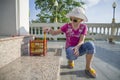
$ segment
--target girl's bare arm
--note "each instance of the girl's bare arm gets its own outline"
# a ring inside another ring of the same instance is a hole
[[[85,39],[85,35],[81,35],[80,38],[79,43],[76,45],[79,47],[83,44]]]
[[[81,35],[80,38],[79,42],[74,48],[74,54],[77,56],[79,56],[79,47],[84,43],[85,35]]]
[[[61,29],[57,29],[57,30],[50,29],[49,33],[52,35],[57,35],[61,33],[62,33]]]

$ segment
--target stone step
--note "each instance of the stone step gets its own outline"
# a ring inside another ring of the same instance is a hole
[[[59,77],[60,79],[59,73],[60,75],[60,61],[61,57],[59,56],[55,56],[55,53],[53,52],[48,52],[47,56],[23,56],[19,58],[5,66],[1,68],[0,69],[0,80],[60,80]]]

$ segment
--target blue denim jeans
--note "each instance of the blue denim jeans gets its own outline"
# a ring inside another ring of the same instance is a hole
[[[75,60],[80,56],[84,55],[85,54],[93,54],[97,51],[95,51],[95,47],[93,42],[85,42],[84,45],[83,43],[79,49],[79,56],[75,56],[74,53],[74,49],[73,51],[74,46],[66,48],[66,56],[68,60]]]

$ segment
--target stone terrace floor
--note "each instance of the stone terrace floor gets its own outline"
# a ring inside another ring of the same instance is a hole
[[[44,57],[35,57],[23,56],[10,63],[2,68],[0,68],[0,80],[120,80],[120,44],[109,44],[108,42],[104,41],[94,41],[96,48],[97,53],[95,54],[94,59],[92,64],[93,68],[95,68],[97,72],[97,78],[95,79],[90,78],[84,73],[85,65],[85,55],[80,57],[76,60],[75,61],[75,68],[73,69],[66,69],[67,61],[65,57],[65,49],[61,47],[64,46],[65,43],[63,42],[48,42],[48,47],[51,48],[55,48],[59,47],[62,48],[62,55],[60,56],[56,56],[54,51],[52,51],[48,52],[48,55]]]
[[[67,69],[66,67],[67,61],[63,52],[62,58],[63,57],[62,59],[61,70],[60,76],[61,74],[61,80],[120,80],[120,44],[109,44],[108,42],[104,41],[96,41],[94,42],[96,46],[96,53],[94,57],[93,64],[92,62],[92,67],[96,69],[97,73],[97,78],[95,79],[90,78],[87,76],[86,75],[84,71],[85,67],[85,56],[80,57],[76,60],[75,61],[75,68],[73,69]]]

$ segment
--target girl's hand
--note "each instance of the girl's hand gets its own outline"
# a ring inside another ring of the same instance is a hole
[[[54,30],[50,28],[43,28],[43,30],[45,33],[49,33],[53,35],[54,34]]]
[[[76,46],[72,49],[74,50],[74,54],[75,56],[79,56],[79,48],[80,47]]]
[[[51,29],[49,28],[44,27],[43,30],[43,31],[47,33],[50,32]]]

